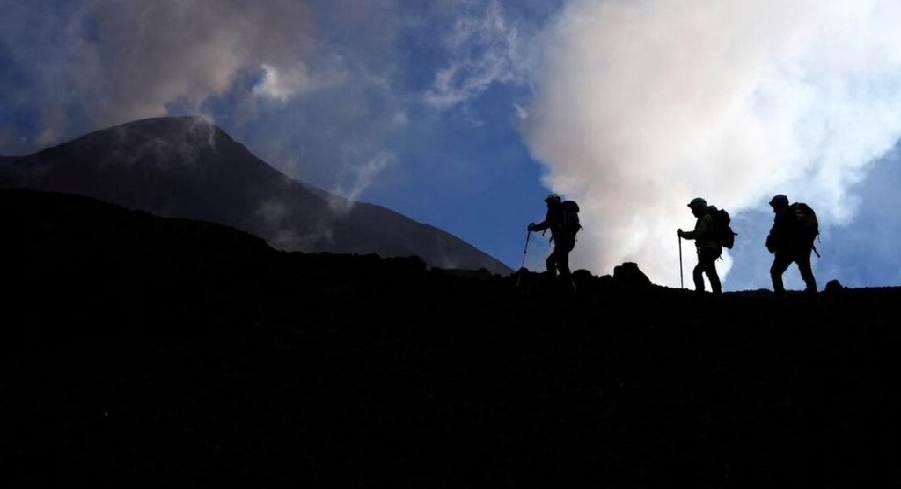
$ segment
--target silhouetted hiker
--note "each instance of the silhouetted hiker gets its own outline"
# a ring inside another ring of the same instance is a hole
[[[722,294],[721,282],[716,271],[715,262],[722,254],[722,248],[717,241],[713,233],[713,213],[717,210],[715,206],[709,206],[704,198],[696,197],[687,206],[691,208],[692,214],[697,218],[694,230],[686,232],[680,229],[677,230],[677,235],[681,238],[689,240],[695,240],[698,258],[698,264],[694,267],[692,275],[696,291],[704,292],[705,286],[702,274],[706,274],[714,294]]]
[[[565,206],[558,194],[551,194],[546,197],[547,211],[544,221],[537,224],[531,222],[528,226],[528,231],[542,231],[550,229],[552,234],[551,239],[555,246],[546,260],[546,267],[548,278],[555,278],[558,270],[567,289],[575,291],[575,286],[572,280],[569,265],[569,253],[575,248],[576,234],[581,227],[578,223],[577,216],[578,208],[573,201],[567,201]],[[575,219],[574,225],[570,224],[573,220]]]
[[[810,255],[815,248],[813,242],[816,236],[815,213],[813,218],[814,226],[813,231],[804,231],[799,224],[800,213],[796,214],[794,208],[797,204],[790,205],[786,195],[779,194],[774,196],[769,203],[775,215],[772,227],[766,239],[765,246],[775,256],[770,270],[774,292],[779,299],[785,296],[785,291],[782,276],[792,263],[796,263],[802,278],[806,285],[805,292],[812,294],[817,294],[817,284],[811,268]]]

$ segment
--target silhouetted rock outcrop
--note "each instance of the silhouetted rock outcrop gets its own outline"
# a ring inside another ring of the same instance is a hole
[[[652,284],[648,277],[641,271],[636,263],[632,262],[627,262],[620,265],[615,266],[613,272],[613,278],[626,287],[639,288],[646,288],[651,286]]]

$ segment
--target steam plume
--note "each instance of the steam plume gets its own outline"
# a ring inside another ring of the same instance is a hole
[[[601,1],[574,0],[547,31],[535,78],[536,96],[524,120],[524,132],[533,155],[548,166],[547,187],[580,201],[586,233],[572,260],[604,274],[624,261],[636,261],[654,283],[679,285],[676,228],[690,229],[694,220],[685,204],[698,195],[734,214],[744,209],[764,209],[771,194],[786,193],[791,199],[815,202],[824,225],[847,223],[856,210],[848,187],[862,179],[868,164],[891,148],[901,134],[901,3],[875,0],[795,1],[689,0]]]

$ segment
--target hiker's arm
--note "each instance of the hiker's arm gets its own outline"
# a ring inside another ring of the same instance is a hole
[[[774,223],[771,232],[779,238],[780,238],[787,234],[791,226],[791,220],[793,216],[787,211],[782,211],[774,217]]]
[[[533,223],[529,225],[528,230],[531,231],[541,231],[545,230],[549,228],[549,225],[547,220],[546,220],[539,223],[537,224]]]
[[[712,217],[709,213],[696,220],[694,231],[682,232],[682,238],[690,240],[695,240],[704,238],[706,236],[712,225]]]
[[[543,231],[547,229],[551,226],[552,221],[550,208],[546,214],[545,219],[541,223],[535,224],[533,223],[529,225],[528,229],[531,231]]]
[[[787,215],[785,211],[779,213],[775,216],[773,225],[767,237],[765,244],[766,248],[772,253],[781,248],[786,238],[787,230],[789,223],[786,218]]]
[[[765,242],[765,246],[767,250],[771,253],[775,253],[778,249],[777,242],[774,235],[772,229],[768,235]]]

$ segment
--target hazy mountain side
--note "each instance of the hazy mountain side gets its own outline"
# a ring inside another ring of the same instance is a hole
[[[760,293],[712,295],[654,286],[636,278],[637,267],[619,267],[613,277],[576,273],[579,293],[565,296],[531,272],[523,276],[470,278],[427,268],[421,260],[360,255],[287,253],[274,250],[259,239],[229,227],[181,219],[166,219],[81,197],[20,190],[0,190],[0,211],[5,283],[0,366],[6,374],[0,404],[0,458],[8,463],[4,477],[14,486],[43,486],[64,478],[68,483],[107,480],[126,485],[259,486],[309,484],[333,486],[522,486],[689,487],[877,487],[897,478],[901,435],[899,373],[900,288],[830,289],[817,308],[792,294],[784,304]]]
[[[430,225],[417,222],[389,209],[369,204],[357,204],[351,210],[348,217],[353,229],[364,229],[365,235],[373,237],[372,243],[390,243],[391,249],[387,245],[371,250],[384,256],[414,254],[421,256],[428,263],[439,268],[476,270],[484,268],[494,273],[507,274],[513,272],[499,260],[481,252],[466,242],[442,230]],[[367,248],[349,232],[345,238],[339,231],[336,235],[336,243],[340,243],[343,237],[348,246],[345,250],[358,253],[365,252]],[[397,252],[397,246],[406,252]]]
[[[67,143],[24,157],[0,168],[0,186],[33,188],[85,195],[163,216],[174,216],[218,222],[242,229],[264,238],[277,248],[289,251],[378,253],[385,257],[419,255],[431,266],[451,266],[476,269],[485,268],[495,273],[511,273],[509,267],[453,236],[430,226],[418,223],[383,207],[358,202],[348,209],[346,201],[288,178],[256,157],[219,128],[198,118],[183,117],[142,120],[91,133]]]

